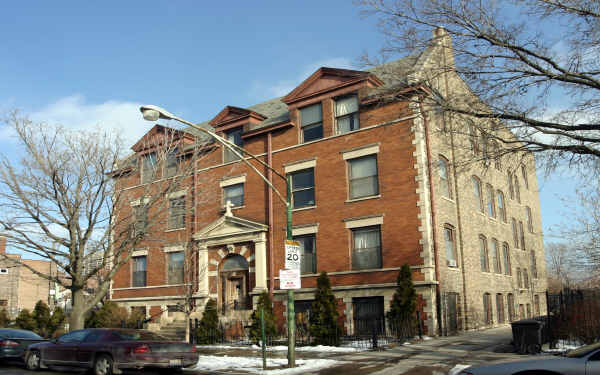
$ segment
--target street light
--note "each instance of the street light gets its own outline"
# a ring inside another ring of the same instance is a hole
[[[286,240],[292,240],[292,220],[291,185],[289,179],[264,162],[248,151],[211,131],[177,116],[160,107],[153,105],[146,105],[139,107],[144,119],[148,121],[157,121],[159,118],[178,121],[206,134],[225,147],[232,152],[261,177],[261,178],[277,195],[286,207]],[[295,322],[294,299],[294,290],[289,288],[287,292],[288,300],[288,304],[287,308],[288,312],[288,367],[295,367]],[[270,170],[285,181],[286,187],[286,196],[285,198],[261,172],[244,157],[244,154],[248,156]]]

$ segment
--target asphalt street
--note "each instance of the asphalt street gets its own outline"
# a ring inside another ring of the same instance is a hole
[[[17,361],[11,361],[7,362],[0,362],[0,374],[3,375],[81,375],[88,374],[85,370],[65,368],[54,368],[51,370],[29,371],[25,368],[23,364]],[[166,375],[168,372],[149,371],[145,370],[143,371],[130,371],[124,372],[124,375]],[[207,372],[186,370],[184,375],[203,375],[208,374]]]
[[[397,345],[378,350],[352,353],[300,352],[298,356],[305,359],[316,358],[334,359],[340,361],[340,365],[324,369],[308,374],[335,375],[342,373],[346,375],[395,375],[399,374],[416,375],[444,375],[457,364],[474,365],[498,360],[525,359],[529,356],[522,356],[512,353],[513,348],[510,344],[512,337],[510,326],[479,331],[466,332],[458,336],[442,337],[421,341],[414,341],[406,345]],[[86,372],[68,369],[47,370],[36,372],[27,371],[20,363],[0,363],[0,375],[68,375],[83,374]],[[259,353],[248,350],[214,349],[206,350],[201,351],[207,355],[238,357],[257,357]],[[242,369],[214,372],[185,370],[184,375],[224,374],[249,374]],[[125,374],[162,375],[166,373],[145,371],[129,371]],[[271,353],[270,356],[284,356],[285,353]]]

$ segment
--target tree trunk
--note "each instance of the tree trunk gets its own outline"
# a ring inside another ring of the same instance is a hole
[[[69,330],[71,331],[86,328],[84,327],[85,319],[85,314],[87,311],[85,304],[84,293],[83,289],[72,289],[72,309],[71,314],[69,320]]]

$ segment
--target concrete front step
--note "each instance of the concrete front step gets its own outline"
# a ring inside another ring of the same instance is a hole
[[[175,321],[162,326],[159,331],[159,334],[167,338],[178,341],[185,341],[186,337],[186,333],[187,323],[184,321]]]

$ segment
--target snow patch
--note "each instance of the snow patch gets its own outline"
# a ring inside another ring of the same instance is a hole
[[[341,364],[343,362],[334,360],[322,359],[296,360],[297,368],[283,368],[268,370],[262,370],[262,358],[237,357],[219,356],[201,355],[196,365],[192,370],[210,371],[233,370],[240,370],[251,373],[264,374],[280,374],[284,375],[301,374],[308,372],[315,371]],[[287,366],[287,359],[283,358],[267,358],[267,368]]]
[[[556,346],[557,347],[553,349],[549,348],[549,346],[547,343],[543,349],[543,352],[565,352],[571,350],[576,349],[582,346],[582,345],[576,342],[564,340],[558,340]]]
[[[467,368],[471,367],[471,365],[457,364],[449,371],[448,375],[457,375],[463,370]]]

